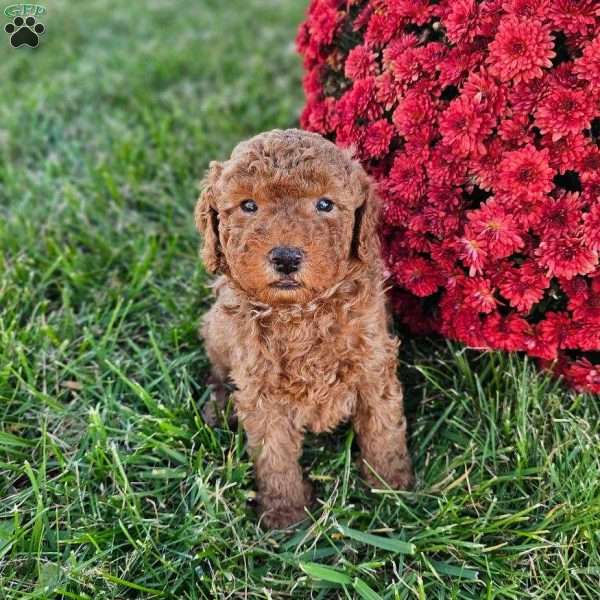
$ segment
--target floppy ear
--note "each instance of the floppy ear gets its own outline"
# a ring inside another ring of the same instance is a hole
[[[362,198],[362,202],[355,211],[354,220],[353,236],[351,247],[351,255],[363,262],[367,262],[379,256],[380,248],[379,240],[377,229],[379,214],[379,199],[375,191],[374,186],[370,179],[360,166],[360,172],[358,175],[358,183]]]
[[[211,273],[224,272],[226,265],[219,239],[219,217],[216,207],[217,183],[224,165],[216,161],[212,161],[206,174],[201,183],[201,194],[196,204],[194,213],[196,226],[203,238],[203,243],[201,251],[201,257],[207,270]]]

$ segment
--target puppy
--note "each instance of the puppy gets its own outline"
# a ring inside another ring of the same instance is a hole
[[[313,493],[299,465],[304,433],[329,431],[345,420],[352,420],[360,447],[363,476],[370,486],[404,489],[412,483],[411,462],[407,451],[402,389],[396,376],[398,340],[388,333],[382,262],[377,232],[378,201],[368,176],[350,154],[318,135],[298,130],[273,130],[238,144],[227,162],[211,162],[195,212],[196,224],[203,237],[202,257],[208,272],[222,274],[215,284],[216,301],[204,318],[201,332],[212,367],[212,382],[234,383],[233,403],[245,430],[257,480],[259,510],[265,527],[284,528],[303,519]]]

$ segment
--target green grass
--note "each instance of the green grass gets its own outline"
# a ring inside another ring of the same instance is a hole
[[[317,486],[319,503],[306,526],[292,534],[260,532],[252,506],[252,472],[241,431],[205,428],[198,412],[206,398],[207,361],[196,333],[198,318],[210,303],[208,280],[197,259],[197,238],[191,217],[198,179],[210,158],[223,157],[239,139],[264,129],[295,125],[302,102],[300,65],[291,43],[306,4],[302,1],[249,0],[127,3],[96,0],[78,4],[49,1],[45,37],[37,50],[0,48],[0,599],[47,598],[376,598],[597,598],[600,571],[600,409],[596,398],[571,393],[540,375],[522,358],[495,354],[479,355],[439,343],[406,340],[402,360],[418,485],[413,492],[367,491],[357,476],[353,435],[347,427],[330,436],[310,437],[303,460]]]

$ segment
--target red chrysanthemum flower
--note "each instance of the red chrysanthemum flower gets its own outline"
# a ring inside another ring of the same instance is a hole
[[[445,279],[439,269],[428,260],[418,257],[414,257],[400,260],[393,266],[393,272],[397,280],[401,284],[418,297],[426,297],[436,292],[439,287],[445,283]]]
[[[541,338],[550,345],[559,349],[563,349],[570,335],[572,327],[572,320],[568,314],[564,312],[547,312],[545,318],[538,325],[538,330]]]
[[[532,79],[531,81],[516,83],[509,92],[508,100],[514,115],[522,115],[529,118],[530,114],[538,104],[548,93],[548,85],[547,76],[542,78]]]
[[[441,315],[440,326],[441,333],[453,339],[459,339],[470,347],[484,349],[488,347],[486,341],[483,331],[483,324],[479,313],[471,308],[466,306],[463,293],[457,288],[447,292],[440,302],[440,311]]]
[[[549,29],[536,20],[522,21],[515,17],[506,16],[501,22],[494,41],[489,45],[490,53],[488,60],[491,72],[503,81],[512,80],[516,82],[538,78],[543,75],[542,68],[550,68],[552,64],[551,60],[555,55],[553,48],[553,41]]]
[[[549,90],[551,91],[555,87],[563,87],[569,89],[581,89],[585,88],[585,83],[578,78],[573,68],[573,62],[568,61],[561,63],[550,71],[547,73]]]
[[[575,61],[573,71],[579,78],[588,82],[597,89],[600,87],[600,35],[596,37],[584,47],[582,56]]]
[[[536,228],[542,235],[546,239],[552,237],[559,237],[567,235],[573,231],[577,231],[581,222],[582,214],[580,196],[578,193],[566,193],[557,198],[545,197],[541,203],[541,219]]]
[[[488,0],[488,1],[480,3],[480,8],[479,19],[477,24],[476,33],[479,38],[480,43],[483,43],[481,39],[482,38],[494,39],[501,21],[505,13],[502,8],[502,0]],[[487,39],[485,43],[487,44]]]
[[[311,18],[309,22],[308,33],[313,42],[320,45],[329,44],[333,41],[334,36],[341,19],[341,14],[326,0],[318,0],[311,5]]]
[[[367,156],[374,158],[378,158],[386,154],[394,134],[394,128],[386,119],[380,119],[367,126],[363,142],[363,147]]]
[[[365,46],[359,45],[352,49],[348,55],[345,64],[345,74],[347,78],[352,80],[359,79],[363,79],[371,75],[375,74],[377,68],[376,59],[376,54],[371,50]]]
[[[384,48],[382,54],[382,58],[383,66],[387,69],[393,69],[394,62],[400,59],[409,52],[417,47],[419,41],[415,34],[411,33],[403,33],[399,35]]]
[[[569,170],[577,170],[578,165],[585,152],[585,137],[581,134],[563,136],[557,140],[552,140],[552,136],[544,135],[541,141],[543,147],[548,148],[549,152],[549,163],[552,168],[562,174]]]
[[[395,193],[397,197],[409,202],[417,200],[424,194],[426,181],[424,176],[423,167],[410,157],[400,154],[396,156],[389,174],[389,179],[390,189]]]
[[[541,101],[535,113],[535,123],[543,133],[548,133],[554,141],[569,134],[577,134],[589,125],[594,113],[594,106],[587,94],[583,91],[559,87],[552,90],[546,98]]]
[[[495,121],[494,117],[488,111],[485,106],[470,98],[462,96],[452,102],[440,118],[440,132],[446,145],[450,146],[463,157],[471,154],[482,155],[487,152],[483,141],[492,131]]]
[[[600,290],[596,290],[587,288],[585,292],[578,295],[570,296],[569,309],[572,310],[574,319],[586,324],[587,327],[590,324],[600,325]]]
[[[459,226],[459,218],[458,214],[447,212],[447,209],[437,207],[433,205],[423,206],[420,211],[411,218],[409,222],[409,228],[415,231],[426,233],[430,233],[436,237],[442,239],[457,233]]]
[[[585,183],[595,179],[600,175],[600,148],[594,144],[588,142],[584,147],[577,165],[577,170],[580,174],[581,181]]]
[[[566,279],[570,279],[577,275],[584,275],[594,270],[598,263],[598,253],[585,246],[581,239],[570,237],[556,237],[547,239],[541,242],[535,253],[541,266],[546,267],[551,276],[562,277]]]
[[[428,159],[426,165],[429,181],[432,185],[443,186],[458,186],[464,179],[466,175],[468,165],[463,162],[457,157],[448,152],[448,151],[439,144],[430,150]]]
[[[385,111],[390,111],[397,102],[401,91],[401,87],[395,79],[390,71],[384,71],[381,75],[377,76],[376,81],[375,99],[382,106]]]
[[[526,313],[530,311],[533,306],[542,299],[545,290],[550,284],[550,279],[538,268],[532,263],[525,263],[519,268],[515,268],[509,267],[502,271],[498,277],[498,285],[501,295],[516,309],[520,312]]]
[[[524,20],[534,18],[541,18],[545,17],[549,1],[550,0],[505,0],[502,7],[506,12],[514,15],[519,18]]]
[[[423,25],[429,21],[432,15],[432,8],[428,0],[394,0],[393,5],[393,11],[403,18],[417,25]]]
[[[322,134],[326,134],[333,129],[335,121],[335,99],[328,97],[322,100],[314,100],[306,105],[301,116],[301,122],[303,126]]]
[[[380,47],[384,44],[390,41],[393,36],[398,32],[402,24],[402,20],[396,14],[389,12],[375,13],[370,16],[364,38],[365,44],[375,47]]]
[[[568,381],[570,381],[578,391],[588,391],[596,394],[600,393],[600,366],[594,365],[586,358],[576,360],[572,365],[565,368],[563,372]]]
[[[464,280],[462,287],[465,304],[470,308],[481,313],[489,313],[496,309],[497,301],[494,295],[494,289],[490,281],[482,277],[470,277]]]
[[[525,115],[521,114],[513,118],[507,118],[503,120],[498,129],[498,134],[503,141],[512,148],[516,149],[529,141],[529,118]]]
[[[583,184],[582,198],[582,202],[586,205],[593,205],[597,203],[600,196],[600,172],[594,176],[590,175],[588,176]]]
[[[548,15],[555,29],[577,34],[586,34],[589,27],[594,25],[596,16],[600,15],[600,8],[596,0],[552,0],[548,10]]]
[[[502,258],[510,255],[522,247],[524,243],[514,219],[505,209],[491,199],[477,210],[469,212],[467,216],[469,221],[468,228],[485,246],[495,258]]]
[[[346,92],[338,101],[337,109],[343,122],[355,125],[355,121],[360,118],[364,119],[373,120],[378,119],[382,113],[382,109],[380,105],[374,101],[376,91],[375,80],[373,77],[355,81],[351,89]]]
[[[482,67],[477,71],[471,72],[468,77],[463,86],[462,92],[463,96],[470,97],[474,99],[476,103],[486,106],[488,111],[497,116],[501,115],[504,109],[506,101],[506,92],[498,83],[495,78],[490,75],[487,69]]]
[[[495,195],[498,200],[513,217],[523,231],[535,228],[543,218],[539,195],[530,195],[516,191],[513,193],[504,193]]]
[[[409,139],[421,138],[428,141],[433,137],[435,131],[432,125],[435,113],[433,103],[429,97],[419,87],[418,89],[409,91],[404,98],[401,98],[396,109],[393,114],[393,121],[399,133]]]
[[[498,165],[505,149],[499,138],[492,138],[490,142],[486,145],[486,155],[477,157],[470,161],[469,167],[469,171],[472,182],[482,189],[490,191],[495,187],[498,176]]]
[[[508,193],[521,195],[527,197],[535,197],[548,192],[552,189],[552,182],[553,172],[548,163],[548,153],[546,149],[538,151],[531,144],[521,149],[505,153],[504,157],[499,166],[498,180],[496,184],[498,190]]]
[[[600,346],[600,322],[588,321],[581,321],[571,318],[570,329],[567,337],[562,344],[565,349],[577,350],[591,352],[596,351]]]
[[[519,316],[514,314],[508,315],[504,317],[497,312],[493,312],[487,316],[484,325],[484,334],[490,347],[512,352],[517,351],[521,351],[524,349],[530,327],[526,320]]]
[[[479,12],[477,3],[473,0],[457,0],[449,5],[450,9],[444,21],[448,34],[449,40],[454,43],[459,43],[465,39],[469,40],[473,39],[475,32],[475,27]]]

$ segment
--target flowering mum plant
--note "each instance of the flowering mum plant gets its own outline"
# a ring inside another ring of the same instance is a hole
[[[304,85],[307,101],[301,120],[304,127],[335,139],[341,146],[351,146],[377,182],[384,204],[382,234],[385,259],[396,286],[392,296],[395,309],[405,324],[415,332],[437,332],[473,347],[525,352],[551,366],[576,388],[600,394],[600,1],[591,0],[313,0],[296,39],[306,67]]]

